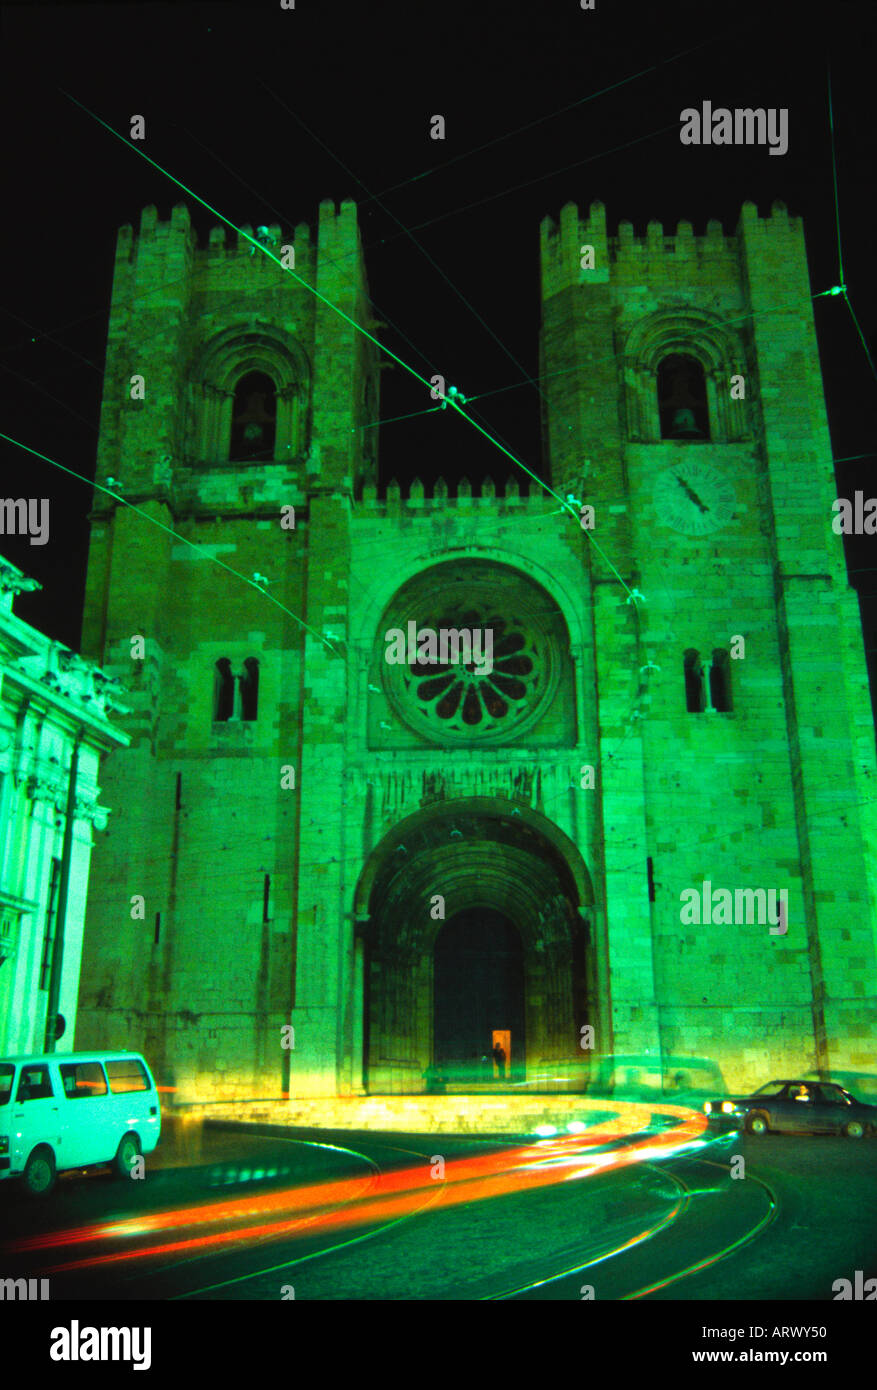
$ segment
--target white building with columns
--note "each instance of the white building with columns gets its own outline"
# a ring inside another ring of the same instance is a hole
[[[98,780],[101,757],[131,740],[109,722],[109,712],[118,708],[118,685],[97,667],[27,624],[12,611],[15,595],[41,586],[0,556],[0,1056],[56,1049],[72,1051],[93,830],[106,828],[109,811],[100,805]]]

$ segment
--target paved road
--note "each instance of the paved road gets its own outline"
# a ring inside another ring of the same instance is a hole
[[[716,1160],[642,1164],[585,1177],[563,1162],[550,1185],[497,1192],[488,1178],[465,1184],[443,1181],[436,1161],[477,1163],[510,1141],[313,1132],[264,1133],[169,1127],[143,1182],[120,1182],[100,1173],[63,1178],[43,1204],[26,1203],[0,1184],[4,1245],[0,1249],[0,1277],[49,1275],[53,1298],[253,1300],[330,1300],[581,1299],[583,1286],[598,1299],[831,1300],[837,1278],[877,1277],[877,1140],[743,1136]],[[729,1177],[729,1155],[744,1156],[745,1178]]]

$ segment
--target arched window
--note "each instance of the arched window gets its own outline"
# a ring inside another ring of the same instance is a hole
[[[727,650],[715,649],[712,654],[712,661],[709,674],[710,700],[713,709],[717,712],[730,712],[732,708],[731,699],[730,676],[730,659]]]
[[[737,442],[751,437],[748,401],[731,397],[731,377],[746,373],[746,352],[741,338],[715,315],[682,304],[663,308],[633,324],[624,341],[622,364],[624,416],[629,440],[645,443],[660,443],[671,440],[719,443]]]
[[[230,451],[229,458],[234,461],[271,461],[274,456],[276,428],[276,393],[274,383],[267,374],[256,371],[245,374],[237,383],[234,394]]]
[[[220,658],[215,664],[214,710],[214,722],[228,722],[253,721],[257,720],[259,672],[259,661],[252,657],[245,660],[239,672],[233,672],[229,658]]]
[[[234,678],[231,671],[231,664],[228,658],[220,658],[215,665],[214,702],[214,722],[224,722],[230,720],[234,711]]]
[[[247,658],[244,663],[244,668],[240,678],[242,719],[246,721],[255,721],[257,717],[259,666],[258,660],[254,658]]]
[[[309,442],[311,368],[308,356],[294,335],[279,331],[266,322],[233,324],[204,344],[190,367],[190,406],[187,418],[186,452],[192,462],[210,463],[262,461],[287,462],[304,458]]]
[[[693,649],[688,649],[684,655],[684,674],[686,706],[688,712],[704,712],[706,704],[703,674],[703,667],[699,653]]]
[[[705,376],[703,368],[699,361],[689,355],[675,353],[663,358],[658,367],[657,384],[661,434],[662,439],[706,441],[710,438]]]

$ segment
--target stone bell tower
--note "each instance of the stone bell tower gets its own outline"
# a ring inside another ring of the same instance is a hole
[[[542,229],[542,372],[547,373],[545,427],[554,478],[577,477],[583,499],[595,507],[594,539],[625,580],[643,594],[634,623],[616,578],[594,547],[587,556],[593,594],[599,745],[610,753],[625,738],[611,764],[601,755],[606,943],[615,1037],[642,1049],[715,1058],[739,1085],[808,1069],[866,1068],[873,1051],[875,988],[875,752],[860,623],[830,508],[836,492],[802,225],[778,202],[767,219],[749,202],[730,236],[713,220],[700,236],[684,221],[670,234],[656,221],[640,236],[627,221],[610,236],[602,203],[583,217],[572,204]],[[682,920],[680,894],[706,885],[729,890],[788,889],[787,931],[745,921]]]
[[[111,770],[121,785],[106,790],[120,812],[95,858],[76,1046],[125,1045],[146,1050],[166,1083],[182,1092],[278,1093],[301,1058],[280,1046],[280,1025],[304,1017],[316,990],[303,1085],[333,1089],[343,983],[322,976],[344,971],[343,953],[319,918],[325,899],[300,901],[300,880],[328,885],[322,834],[335,812],[340,773],[337,731],[344,723],[348,519],[354,489],[374,482],[378,379],[376,351],[350,322],[370,326],[355,205],[324,202],[315,237],[308,226],[258,228],[258,237],[295,272],[288,274],[242,237],[217,227],[200,247],[184,205],[162,223],[154,207],[144,210],[138,235],[123,227],[118,238],[96,479],[134,504],[135,510],[95,493],[82,646],[122,677],[134,706],[129,754]],[[304,919],[313,937],[296,931]]]

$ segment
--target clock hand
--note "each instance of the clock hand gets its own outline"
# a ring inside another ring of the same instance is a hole
[[[678,475],[674,475],[676,481],[683,489],[691,501],[704,513],[710,510],[709,506],[701,502],[699,498],[684,478]]]

